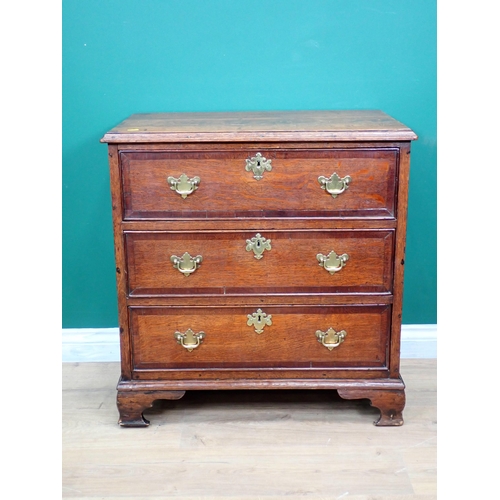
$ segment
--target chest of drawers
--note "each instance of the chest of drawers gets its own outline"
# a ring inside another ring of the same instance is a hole
[[[405,394],[399,367],[407,199],[411,141],[417,139],[413,131],[380,111],[293,111],[285,112],[181,113],[135,114],[104,135],[101,141],[107,143],[110,167],[121,351],[121,374],[116,391],[121,426],[146,426],[143,411],[158,399],[180,399],[187,390],[261,389],[332,389],[346,399],[367,398],[381,413],[376,425],[402,425]]]

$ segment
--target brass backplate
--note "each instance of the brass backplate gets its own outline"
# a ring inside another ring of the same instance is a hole
[[[321,188],[325,190],[334,198],[343,193],[348,188],[351,181],[352,180],[350,176],[346,176],[342,178],[335,172],[329,178],[322,176],[318,177],[318,181],[320,184]]]
[[[335,251],[332,250],[328,255],[324,255],[320,253],[316,256],[320,266],[322,267],[332,275],[341,270],[345,265],[349,258],[348,254],[337,255]]]
[[[200,332],[196,333],[190,328],[184,333],[177,331],[174,333],[174,337],[180,345],[181,345],[185,348],[190,352],[201,344],[206,336],[204,332]]]
[[[246,160],[246,164],[245,169],[247,171],[252,171],[254,174],[254,179],[258,180],[262,179],[265,171],[271,171],[272,169],[271,160],[263,157],[261,153],[257,153],[255,156],[250,158]]]
[[[247,315],[248,320],[247,323],[248,326],[254,326],[256,334],[260,334],[263,333],[265,326],[269,326],[272,325],[272,315],[268,315],[259,308],[256,312]]]
[[[263,257],[263,252],[266,250],[271,250],[271,240],[264,238],[259,232],[255,236],[250,239],[246,240],[246,251],[254,251],[254,257],[259,260]]]
[[[197,270],[204,258],[200,255],[193,257],[187,252],[186,252],[180,257],[172,255],[170,259],[174,267],[186,276],[188,276]]]
[[[201,180],[200,177],[196,176],[190,179],[186,174],[182,173],[178,179],[170,175],[167,179],[171,189],[177,193],[184,199],[196,190],[200,184]]]
[[[331,327],[325,332],[321,331],[322,330],[317,330],[315,334],[318,341],[330,351],[339,346],[344,341],[347,334],[345,330],[337,332]]]

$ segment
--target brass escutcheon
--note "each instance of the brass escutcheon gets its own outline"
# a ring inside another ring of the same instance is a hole
[[[181,345],[185,348],[190,352],[201,344],[206,335],[202,332],[194,333],[192,329],[189,328],[184,334],[178,331],[174,332],[174,337],[180,345]]]
[[[326,256],[320,253],[316,256],[320,266],[322,267],[332,275],[335,273],[340,271],[345,265],[349,258],[348,254],[337,255],[333,250]]]
[[[350,176],[345,176],[344,178],[340,178],[338,174],[335,171],[329,178],[322,176],[318,177],[318,181],[320,184],[321,188],[325,190],[334,198],[341,194],[348,188],[351,181],[352,180]]]
[[[263,333],[265,326],[272,326],[272,320],[271,322],[272,315],[268,315],[259,308],[256,312],[247,315],[248,320],[247,323],[248,326],[255,326],[255,333],[259,334]]]
[[[255,259],[262,259],[264,250],[271,250],[271,240],[265,238],[260,235],[260,233],[257,233],[256,236],[246,240],[247,245],[246,246],[246,251],[253,251]]]
[[[252,171],[254,174],[254,179],[258,180],[262,179],[264,171],[272,171],[271,161],[262,156],[261,153],[257,153],[255,156],[249,159],[246,159],[246,163],[245,170],[248,171]]]
[[[203,260],[203,258],[200,254],[193,258],[187,251],[180,257],[172,255],[170,259],[173,264],[173,267],[177,269],[186,276],[188,276],[195,271],[199,266]]]
[[[339,331],[341,332],[337,332],[331,327],[325,332],[317,330],[315,334],[318,341],[330,351],[339,346],[344,341],[347,334],[345,330]]]
[[[182,173],[180,177],[177,178],[170,176],[167,179],[171,189],[177,192],[184,199],[189,195],[195,191],[198,187],[201,181],[200,177],[196,176],[190,179],[186,174]]]

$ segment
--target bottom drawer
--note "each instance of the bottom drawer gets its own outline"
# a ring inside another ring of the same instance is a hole
[[[129,308],[133,368],[135,373],[147,370],[202,370],[207,371],[225,369],[314,369],[379,368],[387,366],[391,305],[321,306],[290,306],[262,306],[261,310],[255,307],[133,307]]]

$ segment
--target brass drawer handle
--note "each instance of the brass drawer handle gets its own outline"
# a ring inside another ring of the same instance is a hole
[[[195,333],[189,328],[184,334],[178,331],[174,332],[174,337],[180,345],[181,345],[185,348],[190,352],[194,349],[198,347],[203,341],[206,335],[204,332]]]
[[[246,164],[245,169],[248,173],[251,170],[254,174],[254,179],[258,180],[262,179],[265,171],[271,171],[272,169],[271,161],[263,157],[261,153],[257,153],[255,156],[248,159],[246,159]]]
[[[176,178],[171,176],[168,177],[167,180],[171,189],[175,191],[184,199],[189,195],[195,191],[198,187],[201,181],[200,177],[196,176],[190,179],[186,174],[182,173],[180,177]]]
[[[340,271],[345,265],[349,258],[348,254],[337,255],[333,250],[326,256],[320,253],[316,256],[320,266],[322,267],[332,275],[335,273]]]
[[[348,188],[351,181],[352,180],[350,176],[346,176],[341,179],[337,173],[333,173],[330,178],[322,176],[318,177],[318,181],[320,184],[321,188],[325,190],[334,198],[341,194]]]
[[[265,326],[272,326],[272,315],[268,315],[259,308],[256,312],[247,315],[248,320],[247,323],[248,326],[254,326],[256,334],[260,334],[263,333]]]
[[[203,260],[203,258],[200,254],[193,258],[187,251],[180,257],[172,255],[170,259],[173,264],[173,267],[177,269],[186,276],[188,276],[195,271],[199,266]]]
[[[246,246],[246,251],[254,251],[254,257],[259,260],[263,257],[263,252],[266,250],[271,250],[271,240],[262,237],[260,233],[257,233],[256,236],[246,240],[247,245]]]
[[[330,351],[337,347],[342,343],[343,343],[347,334],[345,330],[339,331],[341,332],[337,332],[331,327],[325,332],[317,330],[315,335],[318,341]]]

